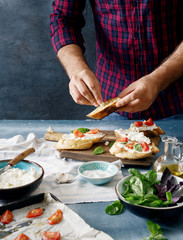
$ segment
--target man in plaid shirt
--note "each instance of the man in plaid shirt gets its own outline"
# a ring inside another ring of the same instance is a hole
[[[76,103],[97,106],[108,99],[119,96],[121,98],[116,105],[121,108],[119,114],[130,119],[147,119],[150,117],[155,120],[183,113],[183,4],[183,0],[96,0],[90,0],[93,12],[96,31],[96,75],[91,71],[86,62],[84,56],[84,43],[81,30],[85,23],[82,12],[85,6],[85,0],[54,0],[53,5],[53,12],[50,17],[50,31],[53,47],[60,61],[64,67],[70,79],[69,87],[71,96]]]

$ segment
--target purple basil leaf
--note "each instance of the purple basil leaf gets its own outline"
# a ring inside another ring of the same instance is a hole
[[[161,178],[161,183],[162,185],[166,185],[168,180],[172,177],[172,175],[168,168],[166,168],[163,173],[162,177]]]
[[[154,185],[157,190],[157,194],[156,192],[157,196],[161,197],[160,196],[162,197],[165,196],[165,195],[167,191],[167,186],[166,185],[162,186],[164,185],[154,184]]]
[[[176,196],[178,197],[172,197],[172,204],[174,204],[178,202],[181,198],[181,196]]]

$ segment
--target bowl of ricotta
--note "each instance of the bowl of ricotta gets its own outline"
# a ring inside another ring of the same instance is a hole
[[[40,165],[34,162],[26,160],[22,160],[13,167],[10,169],[1,174],[0,175],[0,200],[3,199],[10,199],[8,200],[17,199],[23,197],[31,193],[38,188],[38,187],[42,181],[43,180],[44,170]],[[3,160],[1,161],[0,162],[0,169],[4,167],[11,160]]]
[[[97,185],[101,185],[111,181],[118,172],[118,167],[115,165],[111,163],[103,161],[91,161],[93,162],[88,162],[83,164],[79,166],[78,171],[80,176],[84,179],[88,181],[93,184]]]

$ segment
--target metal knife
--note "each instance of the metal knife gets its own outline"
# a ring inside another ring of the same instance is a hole
[[[0,175],[6,171],[10,169],[20,161],[27,156],[32,153],[36,151],[35,150],[34,148],[30,148],[21,153],[13,159],[9,161],[6,165],[6,166],[1,169],[0,170]]]

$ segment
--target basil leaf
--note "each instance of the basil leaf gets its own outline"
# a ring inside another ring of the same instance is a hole
[[[71,133],[73,133],[73,130],[71,130]]]
[[[84,134],[85,133],[91,130],[87,128],[78,128],[77,130]]]
[[[95,155],[99,155],[105,152],[105,150],[100,146],[96,148],[95,149],[92,153]]]
[[[121,213],[123,209],[123,204],[119,201],[118,200],[114,202],[106,207],[105,212],[110,215],[117,215]]]
[[[116,141],[113,141],[109,143],[109,147],[112,147],[115,142]]]
[[[135,143],[137,144],[134,144],[134,147],[136,151],[141,152],[142,152],[142,147],[139,143]]]
[[[157,173],[154,169],[149,171],[145,174],[146,179],[152,183],[150,184],[155,184],[157,181]]]
[[[132,176],[130,179],[130,186],[134,194],[136,194],[138,196],[142,197],[144,194],[143,184],[141,180],[139,180],[141,179],[135,176]]]

